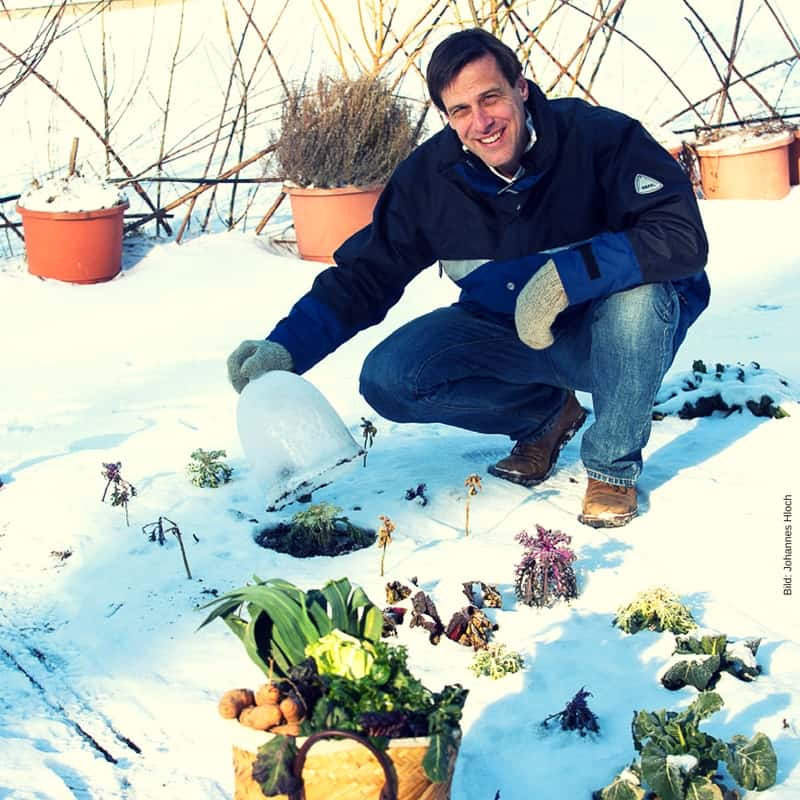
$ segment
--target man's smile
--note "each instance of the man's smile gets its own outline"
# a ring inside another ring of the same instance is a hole
[[[478,142],[485,146],[491,145],[497,142],[501,137],[505,130],[506,129],[502,129],[498,131],[488,135],[485,137],[476,139]]]

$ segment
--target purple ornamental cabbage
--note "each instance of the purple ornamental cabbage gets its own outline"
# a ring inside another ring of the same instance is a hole
[[[515,567],[515,590],[518,599],[528,605],[542,607],[550,607],[560,598],[568,600],[577,597],[576,578],[571,564],[576,560],[576,555],[568,546],[571,541],[571,537],[559,531],[547,530],[536,524],[537,534],[534,538],[524,530],[515,537],[525,549],[522,559]]]

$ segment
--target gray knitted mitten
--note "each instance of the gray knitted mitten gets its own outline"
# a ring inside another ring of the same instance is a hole
[[[244,340],[227,359],[228,376],[229,380],[236,392],[240,393],[249,382],[268,372],[276,370],[291,371],[293,367],[292,355],[281,344],[267,340]]]
[[[522,289],[517,299],[515,311],[515,325],[520,340],[533,349],[540,350],[549,347],[554,341],[550,328],[559,314],[568,307],[568,299],[554,262],[550,259],[540,268]]]

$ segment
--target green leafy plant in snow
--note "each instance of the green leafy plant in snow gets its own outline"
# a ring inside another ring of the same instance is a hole
[[[690,685],[701,691],[712,688],[716,685],[723,670],[743,681],[751,681],[759,675],[761,670],[755,659],[761,639],[747,639],[736,642],[729,641],[726,635],[714,631],[698,630],[684,635],[677,635],[674,655],[688,657],[676,659],[661,677],[661,682],[667,689],[674,690]]]
[[[700,723],[724,706],[722,698],[714,692],[702,692],[685,711],[677,712],[662,710],[654,712],[635,711],[632,726],[634,746],[640,754],[638,765],[641,782],[619,776],[608,786],[593,795],[599,800],[619,800],[623,798],[642,798],[641,784],[650,789],[662,800],[723,800],[722,786],[715,782],[719,762],[724,761],[733,779],[744,789],[761,791],[775,784],[777,772],[777,757],[768,736],[759,732],[749,739],[740,735],[734,736],[730,742],[724,742],[700,730]]]
[[[187,466],[187,472],[193,485],[203,488],[216,488],[230,481],[234,469],[221,460],[228,455],[225,450],[212,450],[208,451],[198,448],[191,453],[189,462]]]
[[[382,611],[370,601],[363,589],[352,586],[347,578],[329,581],[322,589],[305,592],[287,581],[277,578],[264,581],[254,575],[255,583],[230,591],[202,607],[213,609],[201,624],[201,628],[216,618],[221,618],[242,642],[249,657],[269,677],[286,677],[293,666],[305,660],[307,646],[336,629],[355,637],[375,643],[380,640],[383,623]]]
[[[524,668],[524,659],[518,652],[507,649],[503,643],[490,643],[486,648],[477,651],[469,668],[477,677],[486,676],[495,680],[518,672]]]
[[[663,587],[655,587],[639,593],[630,604],[619,608],[613,623],[627,633],[636,633],[642,630],[662,631],[667,630],[677,634],[684,634],[698,626],[688,609],[677,595]]]

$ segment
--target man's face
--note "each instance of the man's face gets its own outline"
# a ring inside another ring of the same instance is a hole
[[[528,140],[528,132],[526,127],[524,103],[528,96],[528,86],[522,75],[512,87],[499,68],[493,56],[488,54],[467,64],[441,93],[447,119],[463,144],[484,162],[511,178],[515,173]]]

